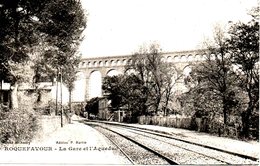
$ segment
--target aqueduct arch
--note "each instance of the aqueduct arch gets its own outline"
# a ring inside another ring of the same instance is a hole
[[[85,99],[88,100],[95,95],[91,94],[93,93],[102,96],[102,91],[98,90],[97,91],[99,92],[93,92],[95,88],[91,90],[94,86],[98,87],[102,86],[98,84],[93,86],[94,82],[93,84],[91,80],[99,71],[98,81],[102,82],[104,78],[108,74],[114,75],[118,73],[124,73],[125,65],[126,65],[131,62],[131,56],[129,55],[125,55],[123,56],[118,56],[102,57],[88,58],[82,59],[79,65],[79,70],[84,73],[86,78],[85,81]],[[201,61],[205,59],[205,55],[203,55],[201,50],[191,50],[191,51],[169,52],[163,53],[163,59],[164,61],[174,63],[177,68],[182,71],[187,70],[187,66],[191,63],[189,62],[194,62]],[[94,72],[94,76],[93,75],[91,76]]]

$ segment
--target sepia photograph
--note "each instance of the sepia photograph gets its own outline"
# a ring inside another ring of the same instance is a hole
[[[0,165],[46,165],[50,166],[63,165],[250,165],[259,166],[259,33],[260,5],[258,0],[0,0]]]

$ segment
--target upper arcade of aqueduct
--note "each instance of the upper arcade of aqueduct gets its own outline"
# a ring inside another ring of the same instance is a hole
[[[90,69],[99,68],[103,68],[116,67],[116,66],[120,67],[125,66],[130,60],[131,62],[131,56],[129,55],[124,55],[120,56],[112,56],[102,57],[86,58],[82,59],[80,65],[79,63],[79,68],[82,69],[86,69],[86,68]],[[164,59],[162,60],[166,60],[168,62],[185,63],[190,62],[203,60],[203,50],[190,50],[188,51],[168,52],[162,53]]]

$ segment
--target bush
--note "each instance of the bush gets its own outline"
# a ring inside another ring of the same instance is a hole
[[[0,115],[0,142],[3,143],[16,143],[27,142],[31,141],[39,127],[38,118],[37,114],[31,109],[23,108],[11,110],[7,110],[6,108],[1,107],[0,110],[1,114]]]
[[[72,103],[72,112],[79,116],[80,116],[84,117],[84,113],[85,111],[84,107],[84,103]]]

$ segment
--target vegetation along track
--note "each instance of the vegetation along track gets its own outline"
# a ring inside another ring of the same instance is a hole
[[[111,126],[115,127],[116,126],[120,128],[116,129],[119,130],[123,127],[124,132],[127,130],[133,134],[137,134],[133,138],[138,138],[146,140],[151,139],[155,140],[162,142],[162,144],[168,144],[163,146],[171,146],[180,148],[186,151],[187,154],[194,154],[199,155],[197,159],[194,159],[195,164],[198,164],[197,162],[201,162],[200,164],[205,164],[203,160],[204,158],[208,164],[209,161],[209,163],[213,162],[215,164],[258,164],[257,159],[250,156],[239,154],[216,148],[205,145],[192,142],[171,136],[169,135],[142,129],[125,125],[119,125],[109,124],[111,128]],[[193,164],[191,163],[185,163],[187,162],[182,163],[182,159],[180,164]],[[190,157],[184,157],[184,161],[185,159]],[[124,133],[124,135],[128,134]]]
[[[107,137],[122,153],[132,164],[145,165],[152,165],[154,164],[159,165],[163,164],[164,165],[170,164],[171,165],[176,165],[180,164],[167,157],[161,153],[154,150],[139,142],[120,133],[110,129],[104,126],[101,126],[97,124],[93,123],[86,123],[89,125],[93,127]]]

